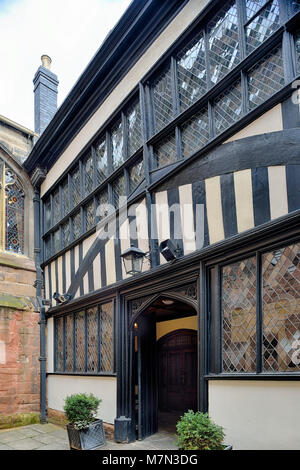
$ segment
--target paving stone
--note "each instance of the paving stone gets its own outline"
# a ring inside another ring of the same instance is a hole
[[[28,429],[27,426],[25,427],[21,427],[21,428],[17,430],[17,432],[26,437],[33,437],[37,436],[41,434],[40,432],[31,428]]]
[[[39,435],[34,437],[36,438],[35,439],[43,444],[50,444],[61,441],[61,439],[57,437],[52,435],[52,433],[39,433]]]
[[[35,450],[70,450],[69,443],[66,443],[58,441],[57,442],[50,444],[49,444],[42,446]]]
[[[27,438],[19,432],[13,431],[7,431],[9,432],[1,433],[0,436],[0,443],[7,443],[16,441],[21,440]]]
[[[39,448],[42,444],[42,443],[32,438],[26,438],[24,439],[12,442],[9,443],[9,446],[13,448],[15,450],[33,450]]]
[[[68,436],[67,431],[63,429],[59,429],[59,430],[52,432],[51,431],[51,436],[54,436],[61,439],[65,439],[68,440]]]
[[[0,445],[0,451],[3,450],[13,450],[13,448],[8,446],[9,445],[1,444]]]
[[[51,423],[48,423],[44,424],[34,424],[26,427],[30,427],[32,429],[41,433],[51,433],[60,429],[61,429],[60,427],[55,425]]]

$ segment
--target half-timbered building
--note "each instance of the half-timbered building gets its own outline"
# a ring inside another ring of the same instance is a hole
[[[168,419],[191,408],[209,412],[213,419],[225,428],[227,442],[237,449],[299,448],[300,418],[299,397],[300,387],[300,264],[300,129],[298,89],[300,76],[300,2],[295,0],[192,0],[146,1],[134,0],[106,39],[36,143],[24,165],[35,187],[35,251],[41,261],[44,301],[46,313],[46,346],[47,368],[45,376],[48,417],[63,411],[64,398],[73,392],[92,392],[102,399],[100,414],[105,422],[114,426],[114,438],[120,442],[141,439],[156,432]],[[136,257],[134,267],[127,269],[130,256]]]

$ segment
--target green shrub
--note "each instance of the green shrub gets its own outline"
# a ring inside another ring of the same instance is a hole
[[[197,412],[190,410],[181,417],[176,426],[177,432],[177,445],[184,450],[224,450],[223,440],[225,435],[222,427],[215,424],[210,418],[207,413]]]
[[[94,421],[99,406],[102,400],[96,397],[92,394],[88,395],[84,393],[79,394],[74,394],[67,397],[66,396],[64,409],[68,422],[72,425],[77,429],[86,429],[90,423]]]

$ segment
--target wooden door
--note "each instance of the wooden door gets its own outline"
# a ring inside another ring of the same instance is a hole
[[[158,385],[158,406],[160,411],[177,411],[184,412],[190,409],[197,410],[197,332],[193,330],[177,330],[160,339],[158,343],[159,382]]]

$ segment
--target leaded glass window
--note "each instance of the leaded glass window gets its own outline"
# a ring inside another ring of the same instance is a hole
[[[108,197],[107,190],[103,191],[101,191],[97,196],[97,202],[96,215],[98,222],[108,216]]]
[[[122,175],[114,181],[112,185],[113,199],[113,204],[116,209],[117,209],[126,203],[126,202],[125,180],[124,175]]]
[[[64,216],[68,213],[70,209],[69,198],[69,190],[68,179],[66,178],[64,182],[63,181],[61,189],[62,199],[62,216]]]
[[[160,167],[176,162],[178,158],[177,156],[176,145],[175,135],[173,134],[166,138],[161,141],[154,149],[154,153],[156,158],[157,166]]]
[[[129,170],[129,182],[130,192],[134,191],[141,182],[143,181],[144,177],[144,168],[143,161],[141,158],[141,160],[134,164]]]
[[[178,54],[177,61],[178,84],[179,90],[179,96],[181,109],[184,110],[201,97],[206,91],[207,86],[206,83],[206,75],[205,52],[203,33],[200,33]]]
[[[278,0],[275,0],[269,4],[248,24],[246,28],[247,48],[248,53],[252,52],[255,48],[259,46],[270,36],[278,29],[280,25],[279,12],[279,7]]]
[[[181,128],[182,145],[182,149],[183,157],[187,157],[203,147],[205,145],[206,145],[209,139],[209,131],[208,112],[206,108],[195,115],[184,124]]]
[[[160,131],[167,124],[172,120],[173,116],[173,103],[172,92],[171,71],[170,66],[162,72],[155,80],[152,86],[153,94],[154,117],[155,123],[155,128],[156,132]]]
[[[85,207],[85,230],[87,231],[94,227],[95,223],[95,215],[94,206],[94,202],[92,199],[92,201],[88,203]]]
[[[100,184],[107,178],[108,174],[108,162],[107,149],[106,140],[103,136],[96,144],[95,147],[96,159],[97,179],[97,183]]]
[[[60,231],[58,228],[53,234],[53,244],[54,254],[56,254],[59,250],[60,252]]]
[[[222,354],[223,372],[256,372],[256,258],[252,257],[226,266],[222,268],[222,324],[223,328],[222,343]]]
[[[51,238],[49,235],[45,240],[45,257],[46,259],[51,257]]]
[[[217,98],[214,102],[214,114],[215,130],[216,136],[222,132],[232,125],[238,120],[242,117],[242,96],[241,85],[240,81],[239,81],[223,93],[217,97]]]
[[[53,225],[57,224],[61,217],[60,216],[60,204],[59,189],[57,188],[53,193],[52,199],[53,217]]]
[[[249,103],[250,109],[251,109],[261,104],[284,86],[284,74],[282,54],[281,48],[279,47],[271,52],[264,58],[252,67],[248,73],[248,83]]]
[[[85,196],[92,192],[94,185],[94,168],[93,159],[91,153],[85,158],[84,163],[84,188]]]
[[[248,20],[252,18],[267,2],[267,0],[246,0],[246,12],[247,18]]]
[[[262,281],[263,329],[263,370],[266,372],[289,371],[291,372],[300,371],[300,258],[300,243],[296,243],[262,255]]]
[[[127,120],[128,142],[128,156],[131,156],[137,150],[141,147],[142,143],[142,122],[141,118],[140,105],[138,101],[128,109],[127,114]]]
[[[21,254],[24,253],[24,192],[22,184],[15,173],[0,159],[0,213],[1,215],[0,220],[1,224],[0,229],[0,249],[15,253]]]
[[[74,240],[75,240],[81,236],[81,214],[79,211],[77,214],[72,217],[73,232],[73,236]]]
[[[112,129],[111,134],[112,150],[113,168],[114,170],[118,168],[124,161],[123,150],[123,129],[122,122],[120,119],[120,121],[116,123],[114,127]]]
[[[300,34],[299,31],[295,38],[296,50],[296,59],[297,73],[300,73]]]
[[[240,50],[238,32],[238,21],[237,10],[235,2],[231,1],[226,4],[218,13],[208,25],[209,43],[210,76],[212,83],[215,84],[218,82],[240,62]]]
[[[81,189],[80,174],[79,167],[77,167],[75,171],[72,174],[72,195],[73,207],[75,207],[80,203],[81,199]]]
[[[66,221],[66,222],[62,224],[62,242],[63,248],[69,245],[70,241],[70,227],[69,220]]]
[[[113,305],[110,301],[110,303],[102,304],[100,307],[100,321],[101,327],[100,346],[101,356],[100,360],[101,366],[101,371],[105,372],[109,372],[114,370],[114,366],[113,362],[114,356],[114,345],[113,316]]]
[[[45,231],[47,231],[50,229],[51,225],[51,201],[49,196],[48,198],[44,204],[44,215],[45,227]]]
[[[300,12],[300,0],[292,0],[291,7],[291,13],[294,14],[298,12],[299,10]]]
[[[87,308],[87,309],[55,318],[54,322],[55,342],[55,372],[69,372],[95,374],[103,373],[114,374],[114,311],[112,301],[107,303]]]

